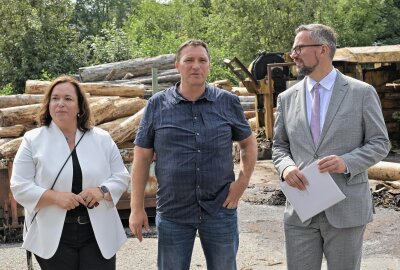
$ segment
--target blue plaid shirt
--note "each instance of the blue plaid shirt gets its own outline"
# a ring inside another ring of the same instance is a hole
[[[252,132],[245,117],[238,97],[224,90],[219,89],[210,85],[206,85],[206,90],[203,96],[194,102],[188,101],[178,93],[178,84],[156,94],[150,98],[136,136],[135,144],[143,148],[153,148],[157,156],[155,172],[158,181],[157,202],[157,213],[172,221],[183,223],[199,223],[204,219],[217,213],[221,207],[227,195],[230,183],[236,179],[233,170],[232,141],[240,141],[249,137]]]

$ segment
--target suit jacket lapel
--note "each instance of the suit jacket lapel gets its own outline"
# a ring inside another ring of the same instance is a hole
[[[312,138],[311,131],[309,126],[307,113],[306,102],[306,80],[304,79],[302,84],[299,84],[302,86],[297,89],[296,96],[296,117],[299,124],[304,131],[304,133],[308,140],[310,144],[314,146],[314,143]]]
[[[342,74],[338,71],[337,72],[337,76],[332,92],[333,90],[331,97],[326,115],[326,116],[318,145],[319,146],[323,140],[326,135],[329,128],[342,102],[347,92],[348,88],[348,82],[344,79]]]

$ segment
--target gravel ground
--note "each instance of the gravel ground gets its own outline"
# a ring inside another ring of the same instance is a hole
[[[283,206],[254,205],[249,203],[242,202],[239,207],[240,241],[240,246],[238,254],[238,269],[245,270],[281,270],[286,269],[284,253],[284,241],[282,229],[282,218]],[[378,208],[374,222],[368,225],[364,245],[364,254],[362,264],[362,270],[400,270],[400,232],[397,225],[400,218],[400,213],[393,210]],[[157,239],[152,226],[153,232],[148,235],[141,244],[136,238],[129,238],[117,254],[117,269],[123,270],[140,269],[156,269]],[[25,251],[20,248],[20,244],[0,245],[0,269],[9,270],[16,270],[25,269]],[[196,240],[192,260],[191,269],[206,269],[204,258],[198,238]],[[39,268],[35,260],[35,270]],[[322,269],[326,269],[325,263]]]

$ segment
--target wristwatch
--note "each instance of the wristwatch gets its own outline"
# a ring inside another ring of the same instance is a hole
[[[103,195],[103,199],[105,197],[106,193],[109,193],[109,190],[106,186],[102,185],[100,186],[99,187],[99,188]]]

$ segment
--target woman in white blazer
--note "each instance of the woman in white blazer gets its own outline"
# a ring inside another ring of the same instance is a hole
[[[124,165],[118,149],[110,136],[107,132],[92,126],[88,102],[77,81],[71,77],[61,76],[54,81],[45,95],[39,117],[41,127],[26,132],[21,145],[14,159],[11,181],[11,189],[15,198],[25,209],[24,248],[33,253],[42,269],[115,269],[116,260],[115,253],[127,239],[119,216],[115,206],[128,185],[130,175]]]

